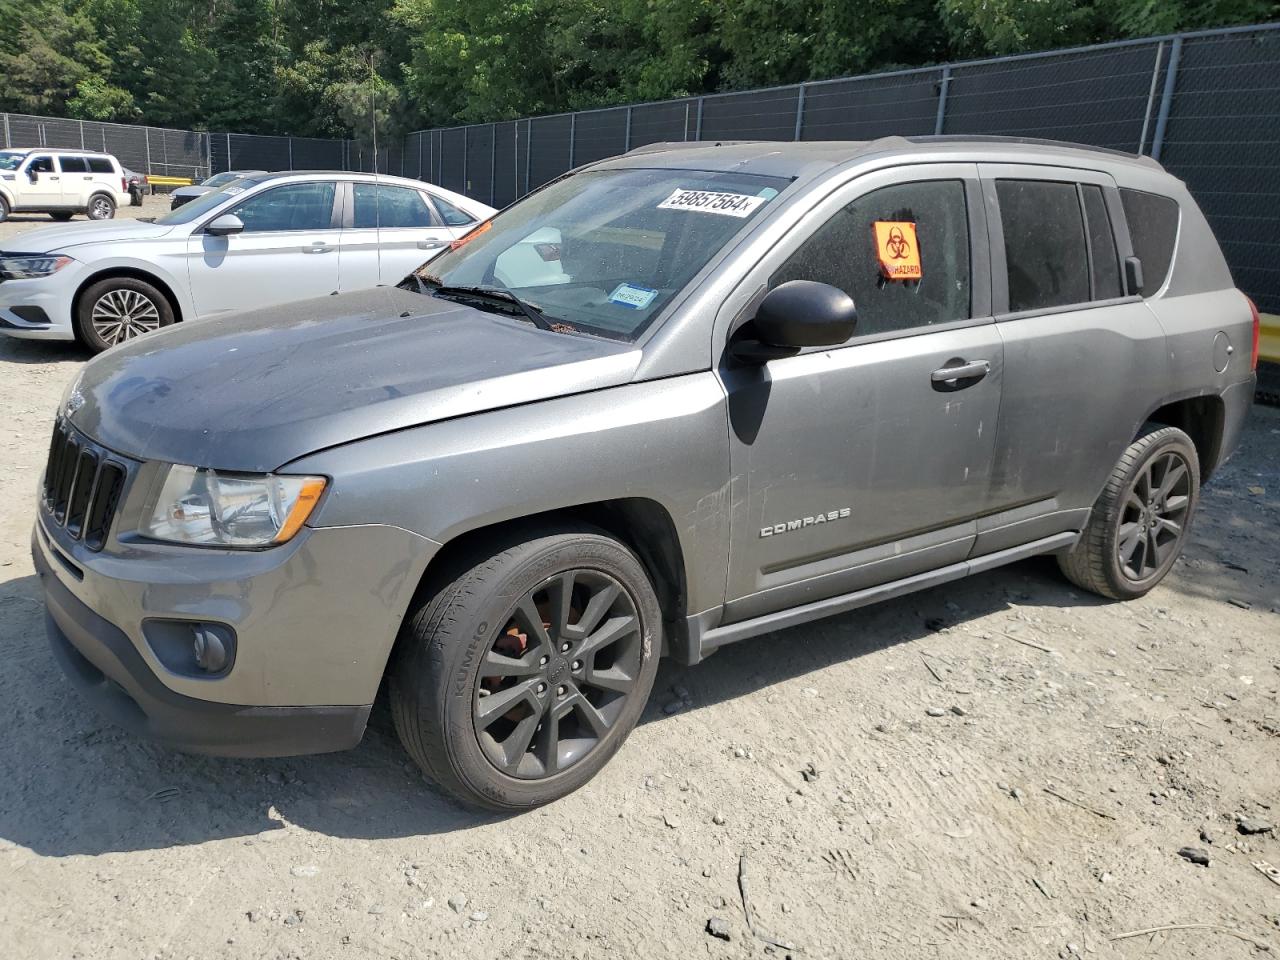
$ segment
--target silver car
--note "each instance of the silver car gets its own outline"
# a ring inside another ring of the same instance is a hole
[[[1160,584],[1185,545],[1202,485],[1236,446],[1254,391],[1258,320],[1187,188],[1152,162],[1103,151],[1037,143],[893,138],[872,143],[682,144],[647,148],[577,170],[514,204],[395,286],[153,333],[89,362],[58,415],[32,544],[54,648],[83,694],[130,729],[185,750],[237,755],[307,753],[355,746],[381,688],[409,755],[447,790],[470,803],[517,811],[563,796],[599,772],[642,714],[661,655],[694,664],[729,643],[768,633],[779,657],[799,641],[780,629],[1045,553],[1081,588],[1112,599],[1138,598]]]
[[[0,251],[0,333],[27,339],[78,340],[95,352],[166,325],[307,298],[392,284],[494,212],[491,207],[420,181],[355,173],[277,173],[240,179],[206,194],[153,221],[131,220],[79,223],[30,231],[14,241],[16,249]]]

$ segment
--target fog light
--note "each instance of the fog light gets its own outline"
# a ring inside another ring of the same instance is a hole
[[[211,622],[150,619],[143,622],[143,631],[150,649],[165,668],[175,674],[198,679],[212,679],[226,675],[234,665],[236,649],[236,634],[229,625]]]
[[[227,652],[222,640],[202,624],[195,627],[194,634],[193,650],[196,664],[202,670],[212,673],[220,673],[225,667],[227,663]]]

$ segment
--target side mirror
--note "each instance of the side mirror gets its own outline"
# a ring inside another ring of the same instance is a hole
[[[223,214],[206,225],[205,230],[209,234],[217,236],[225,236],[242,232],[245,228],[243,221],[237,216],[233,214]]]
[[[857,319],[856,306],[848,294],[834,286],[816,281],[794,280],[782,284],[767,293],[758,306],[754,319],[743,328],[743,338],[734,343],[733,352],[740,359],[757,362],[793,355],[808,346],[832,346],[844,343],[853,334]]]
[[[1144,280],[1141,260],[1136,256],[1131,256],[1126,258],[1124,263],[1126,291],[1127,295],[1139,295],[1143,292]]]
[[[27,173],[29,179],[31,183],[38,183],[39,173],[34,167],[28,169]]]

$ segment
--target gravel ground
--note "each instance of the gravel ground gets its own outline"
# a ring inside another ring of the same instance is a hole
[[[64,682],[44,641],[41,603],[28,552],[34,497],[57,397],[86,357],[74,346],[0,341],[0,364],[0,645],[0,922],[7,956],[30,958],[614,957],[625,956],[960,958],[1243,958],[1280,945],[1280,886],[1252,864],[1280,864],[1277,831],[1242,834],[1280,820],[1280,410],[1256,408],[1240,451],[1207,490],[1187,554],[1163,587],[1137,603],[1107,603],[1071,590],[1049,561],[1031,561],[844,616],[729,647],[697,668],[664,667],[644,721],[603,775],[575,795],[530,815],[506,819],[463,811],[433,791],[409,763],[382,714],[354,752],[271,762],[184,757],[135,740],[98,719]],[[745,864],[754,930],[748,924],[738,879]],[[1186,924],[1194,927],[1116,939],[1129,931]],[[1205,851],[1208,867],[1178,856],[1184,846]],[[41,221],[0,225],[0,240]]]

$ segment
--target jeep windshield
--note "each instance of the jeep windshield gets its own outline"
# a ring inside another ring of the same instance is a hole
[[[525,317],[539,326],[634,341],[690,280],[722,248],[777,197],[790,181],[782,178],[723,172],[662,169],[590,170],[556,182],[485,222],[417,270],[406,286],[430,295],[464,300],[470,304]]]

